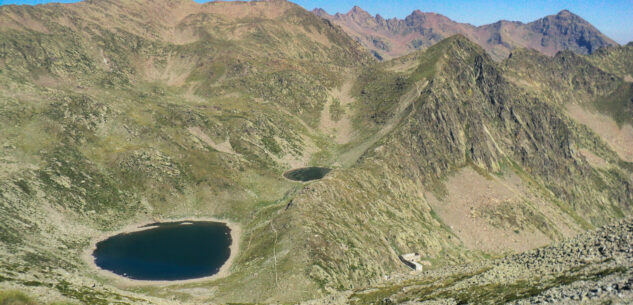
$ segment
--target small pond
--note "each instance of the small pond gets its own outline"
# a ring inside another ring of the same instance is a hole
[[[93,254],[96,265],[101,268],[131,279],[138,280],[167,281],[195,279],[213,275],[219,272],[220,268],[229,258],[232,241],[229,227],[224,223],[204,221],[184,221],[180,222],[159,223],[147,225],[145,230],[116,235],[97,243]]]
[[[288,171],[288,172],[284,173],[284,177],[291,180],[304,182],[321,179],[327,175],[331,170],[330,168],[316,167],[308,167],[306,168],[301,168]]]

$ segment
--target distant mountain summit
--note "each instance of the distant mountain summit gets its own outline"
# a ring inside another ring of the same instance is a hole
[[[495,23],[477,27],[469,24],[456,22],[440,14],[423,12],[419,10],[413,11],[410,15],[403,19],[394,18],[386,19],[379,15],[373,16],[358,6],[354,6],[348,13],[329,15],[324,9],[316,9],[312,12],[319,16],[330,20],[341,27],[351,36],[373,52],[377,58],[389,58],[401,56],[414,50],[428,47],[447,37],[457,34],[461,34],[476,42],[489,52],[494,58],[499,59],[507,57],[512,49],[519,47],[532,48],[551,56],[562,50],[570,50],[582,54],[590,54],[595,50],[603,46],[619,45],[582,18],[566,10],[560,12],[529,23],[515,22],[502,20]]]
[[[617,45],[617,43],[599,31],[587,21],[567,10],[564,10],[556,15],[551,15],[527,24],[528,28],[535,33],[542,35],[540,44],[543,48],[557,51],[566,49],[583,54],[591,54],[598,48],[610,45]]]

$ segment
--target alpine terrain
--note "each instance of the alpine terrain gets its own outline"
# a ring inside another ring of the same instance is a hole
[[[211,2],[202,4],[189,0],[87,0],[72,4],[0,5],[0,304],[195,304],[262,303],[355,304],[425,303],[429,304],[574,302],[615,303],[632,302],[633,174],[633,43],[619,46],[580,18],[566,11],[529,24],[503,22],[478,28],[452,22],[444,17],[416,12],[403,21],[369,16],[356,8],[349,15],[316,15],[286,0]],[[156,221],[212,219],[228,223],[234,244],[229,261],[216,276],[186,281],[138,281],[97,269],[91,252],[97,240]],[[293,182],[290,170],[317,166],[320,175]],[[415,265],[402,258],[416,252]]]

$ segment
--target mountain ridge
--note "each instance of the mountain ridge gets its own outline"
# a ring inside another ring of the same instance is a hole
[[[478,26],[454,21],[440,14],[415,10],[403,19],[395,18],[386,19],[379,15],[373,16],[358,6],[354,6],[351,10],[344,14],[338,13],[331,15],[322,9],[316,9],[312,11],[316,15],[330,20],[341,26],[345,31],[371,51],[379,58],[391,58],[401,56],[419,48],[424,48],[455,34],[462,34],[481,45],[497,60],[505,59],[512,49],[519,47],[533,48],[551,56],[559,51],[568,49],[583,54],[589,54],[601,47],[619,44],[607,37],[586,21],[568,10],[563,10],[554,15],[550,15],[534,21],[526,23],[515,21],[500,20],[494,23]]]

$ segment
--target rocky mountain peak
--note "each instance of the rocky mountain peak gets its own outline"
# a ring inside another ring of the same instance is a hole
[[[348,13],[348,15],[356,14],[367,13],[366,11],[359,7],[359,6],[356,5],[352,7]]]
[[[566,9],[562,10],[557,14],[557,16],[562,17],[569,17],[578,16],[574,14],[573,13]]]
[[[337,13],[334,17],[316,9],[315,14],[332,20],[339,25],[351,36],[362,43],[365,47],[378,54],[380,58],[390,58],[400,56],[414,51],[421,48],[427,48],[443,39],[456,34],[461,34],[474,41],[488,51],[492,57],[498,60],[505,59],[514,48],[519,47],[533,48],[547,55],[551,56],[562,50],[569,50],[582,54],[589,54],[602,47],[618,44],[603,34],[584,19],[568,10],[563,10],[555,15],[551,15],[526,24],[521,22],[501,20],[495,23],[476,27],[469,24],[456,22],[440,14],[416,10],[403,19],[394,18],[386,19],[381,16],[374,17],[356,5],[348,13],[342,14]]]
[[[360,17],[364,18],[368,17],[372,17],[373,16],[366,11],[358,6],[354,6],[346,15],[352,17]]]
[[[329,15],[323,8],[316,8],[312,10],[312,13],[320,17],[330,16]]]
[[[562,50],[570,50],[582,54],[590,54],[599,48],[611,45],[618,45],[616,42],[603,34],[591,24],[579,16],[574,14],[567,10],[563,10],[556,15],[551,15],[535,21],[528,24],[528,27],[533,31],[544,36],[540,42],[540,46],[550,55]]]

